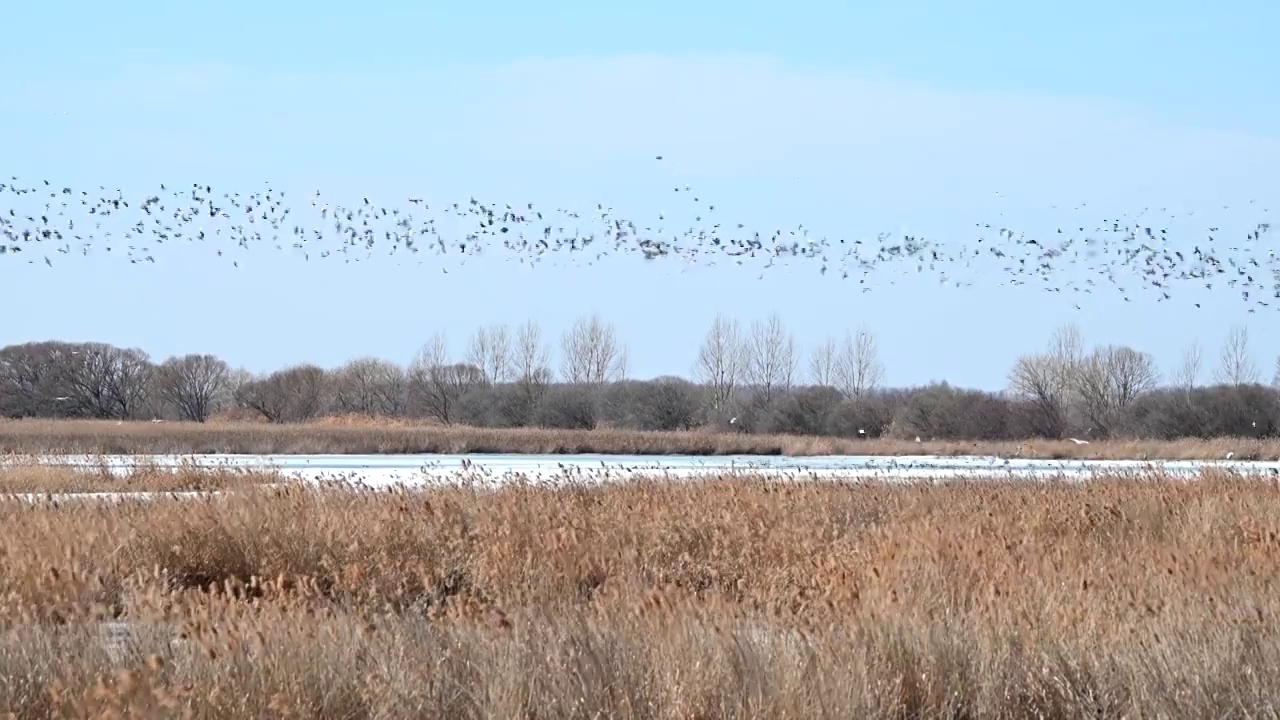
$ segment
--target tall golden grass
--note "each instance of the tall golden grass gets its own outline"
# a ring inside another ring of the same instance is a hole
[[[201,467],[192,462],[184,462],[175,467],[164,467],[142,459],[126,471],[113,467],[102,457],[81,466],[54,465],[38,462],[36,457],[0,457],[0,494],[120,492],[217,492],[254,487],[264,483],[286,482],[277,473],[251,468],[240,468],[223,466]]]
[[[1273,717],[1280,692],[1280,484],[1214,471],[1188,482],[1155,475],[1081,483],[959,482],[929,486],[776,481],[755,478],[476,490],[463,487],[384,491],[286,486],[197,500],[51,507],[0,503],[3,543],[0,585],[0,705],[21,717],[72,716],[410,718],[553,718]]]
[[[254,422],[166,423],[77,420],[0,420],[0,453],[135,454],[237,453],[242,454],[399,454],[440,453],[704,455],[776,455],[805,456],[839,454],[888,455],[926,454],[950,456],[989,455],[1046,459],[1221,459],[1231,452],[1234,459],[1280,460],[1280,440],[1241,439],[1121,440],[1077,444],[1069,441],[1033,440],[1017,442],[915,442],[886,439],[859,441],[838,438],[705,432],[655,432],[608,429],[577,431],[526,428],[502,429],[376,422],[317,423],[277,425]]]

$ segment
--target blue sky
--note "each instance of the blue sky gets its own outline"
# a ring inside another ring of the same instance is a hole
[[[979,220],[1041,230],[1159,206],[1199,214],[1176,228],[1192,243],[1207,223],[1243,229],[1264,218],[1259,207],[1280,201],[1280,99],[1268,91],[1280,69],[1268,32],[1280,22],[1280,6],[1259,1],[1218,4],[1184,1],[1153,3],[869,2],[585,4],[581,2],[436,4],[217,3],[200,6],[137,2],[123,8],[83,2],[25,3],[6,11],[6,42],[0,48],[8,99],[0,120],[4,173],[144,193],[160,182],[254,189],[264,184],[348,200],[366,195],[392,202],[414,193],[451,201],[469,197],[589,207],[600,201],[636,218],[678,212],[669,189],[686,182],[716,201],[721,219],[764,228],[805,226],[828,236],[872,236],[887,229],[971,243]],[[0,263],[1,344],[54,337],[141,346],[156,355],[205,350],[257,371],[307,359],[331,366],[363,353],[404,361],[436,330],[446,330],[456,350],[476,325],[536,318],[552,336],[593,310],[613,321],[629,344],[634,375],[688,374],[701,336],[718,310],[748,321],[778,311],[805,347],[864,322],[877,334],[892,385],[941,380],[999,389],[1016,355],[1041,346],[1058,324],[1075,320],[1091,343],[1125,342],[1150,352],[1169,370],[1188,341],[1199,340],[1211,356],[1232,323],[1249,323],[1257,359],[1267,378],[1280,346],[1274,311],[1250,314],[1234,294],[1181,292],[1172,304],[1107,292],[1076,296],[1003,285],[994,267],[969,269],[974,287],[942,287],[934,274],[877,276],[868,294],[801,261],[759,276],[758,271],[623,259],[588,268],[563,259],[532,270],[501,257],[410,262],[384,255],[356,264],[310,261],[272,250],[241,251],[236,269],[206,246],[166,247],[155,265],[132,265],[106,255],[58,256],[56,266]]]

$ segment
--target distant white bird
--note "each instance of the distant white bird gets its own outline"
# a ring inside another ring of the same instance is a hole
[[[1077,445],[1090,444],[1088,440],[1083,440],[1072,437],[1068,439]]]
[[[922,441],[919,435],[915,437],[915,442],[919,443],[923,442]]]
[[[858,431],[858,434],[861,435],[865,435],[865,430],[860,428]]]
[[[1228,460],[1232,458],[1234,454],[1234,452],[1229,452],[1225,455],[1224,459]]]
[[[732,425],[732,424],[736,424],[737,419],[738,418],[734,417],[730,419],[729,423]]]

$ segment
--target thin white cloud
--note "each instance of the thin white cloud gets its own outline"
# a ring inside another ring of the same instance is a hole
[[[1013,199],[1122,198],[1134,200],[1234,197],[1275,188],[1280,139],[1166,124],[1152,111],[1102,99],[935,89],[917,84],[864,77],[851,71],[806,67],[757,56],[629,56],[600,58],[534,59],[503,66],[464,66],[325,75],[264,73],[223,65],[182,68],[129,68],[91,95],[69,87],[59,100],[100,121],[68,127],[64,135],[150,134],[157,159],[191,157],[174,149],[198,143],[209,152],[256,168],[262,155],[282,164],[289,153],[320,149],[355,172],[410,173],[425,163],[465,164],[480,172],[529,173],[552,161],[564,168],[604,167],[661,152],[672,169],[695,176],[772,178],[799,186],[840,184],[846,191],[889,202],[906,197],[945,205],[987,196],[997,186]]]

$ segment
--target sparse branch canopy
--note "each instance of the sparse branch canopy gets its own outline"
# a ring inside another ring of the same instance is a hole
[[[530,318],[518,330],[515,344],[513,373],[515,381],[525,387],[543,387],[550,382],[550,350],[543,339],[540,326]]]
[[[453,363],[449,361],[446,336],[438,331],[419,351],[410,365],[408,373],[409,395],[415,410],[448,425],[457,421],[458,407],[461,400],[471,390],[486,384],[485,372],[478,366],[467,363]]]
[[[626,347],[619,341],[614,325],[605,322],[597,313],[576,322],[561,338],[562,360],[562,377],[566,383],[597,386],[605,383],[619,381],[625,378],[628,364]]]
[[[1203,356],[1201,347],[1199,343],[1193,342],[1184,350],[1179,367],[1174,376],[1174,385],[1189,392],[1196,387],[1203,367]]]
[[[765,404],[772,402],[776,395],[791,389],[797,366],[797,356],[794,336],[787,332],[779,315],[775,313],[766,320],[754,322],[745,346],[744,379],[754,389],[757,400]]]
[[[217,408],[217,400],[225,396],[230,370],[225,362],[210,354],[189,354],[180,357],[170,358],[160,365],[156,372],[156,385],[161,398],[172,406],[182,419],[204,423]]]
[[[265,377],[254,379],[242,385],[236,393],[236,400],[243,406],[258,413],[267,421],[277,423],[306,421],[319,416],[324,408],[324,397],[326,374],[322,368],[311,364],[303,364],[271,373]]]
[[[814,347],[809,359],[809,375],[811,384],[821,387],[836,387],[837,344],[834,338],[827,337]]]
[[[1251,354],[1247,326],[1239,325],[1232,328],[1225,339],[1220,352],[1220,362],[1215,375],[1216,381],[1222,384],[1237,386],[1253,384],[1258,382],[1260,374]]]
[[[694,370],[695,378],[706,388],[710,409],[714,412],[722,412],[732,403],[739,383],[743,362],[743,347],[738,322],[722,314],[717,314],[700,347]]]
[[[510,381],[513,367],[513,351],[510,332],[505,325],[495,325],[488,328],[481,328],[475,331],[471,337],[466,358],[467,363],[481,370],[485,383],[490,385]]]
[[[403,367],[391,361],[366,356],[355,359],[338,369],[334,377],[334,393],[336,409],[341,412],[365,415],[383,415],[396,416],[405,414],[407,403],[407,376]]]
[[[1096,435],[1103,437],[1111,435],[1122,415],[1142,393],[1154,388],[1159,378],[1154,359],[1147,354],[1122,346],[1107,346],[1094,351],[1082,361],[1075,376],[1075,386],[1085,418]]]
[[[1009,389],[1014,396],[1028,403],[1031,409],[1029,423],[1036,433],[1045,437],[1058,438],[1065,433],[1067,426],[1068,395],[1070,390],[1069,376],[1065,371],[1061,360],[1049,353],[1022,356],[1016,361],[1009,378]]]
[[[458,361],[442,332],[429,338],[407,367],[373,357],[357,358],[332,371],[304,364],[257,376],[208,355],[175,356],[154,367],[144,351],[101,343],[32,342],[0,347],[0,415],[16,418],[171,418],[204,421],[217,414],[250,410],[272,423],[304,421],[331,413],[426,417],[448,424],[466,423],[490,427],[665,430],[734,425],[741,432],[793,433],[863,438],[887,435],[903,438],[991,440],[1042,437],[1274,437],[1280,424],[1280,389],[1258,385],[1244,326],[1229,332],[1214,369],[1219,385],[1200,386],[1201,350],[1192,343],[1161,389],[1152,356],[1121,344],[1087,348],[1074,324],[1058,328],[1041,352],[1019,357],[1009,372],[1007,393],[954,388],[944,382],[922,387],[877,390],[884,374],[874,336],[865,327],[819,342],[806,361],[813,387],[798,387],[796,342],[776,314],[753,323],[745,333],[734,319],[719,314],[705,333],[692,369],[699,384],[672,378],[626,380],[626,353],[613,327],[594,315],[579,319],[561,338],[567,383],[556,383],[549,363],[552,353],[538,324],[530,320],[511,329],[493,325],[469,336]]]
[[[839,350],[833,370],[838,389],[849,399],[859,401],[880,385],[884,377],[884,366],[879,357],[878,344],[874,335],[865,327],[861,327],[854,331],[848,332]]]
[[[1072,406],[1084,357],[1083,340],[1078,326],[1072,322],[1057,329],[1051,337],[1046,352],[1022,357],[1017,360],[1009,378],[1010,391],[1017,397],[1026,402],[1031,410],[1028,422],[1035,432],[1046,437],[1062,437],[1068,430]]]

